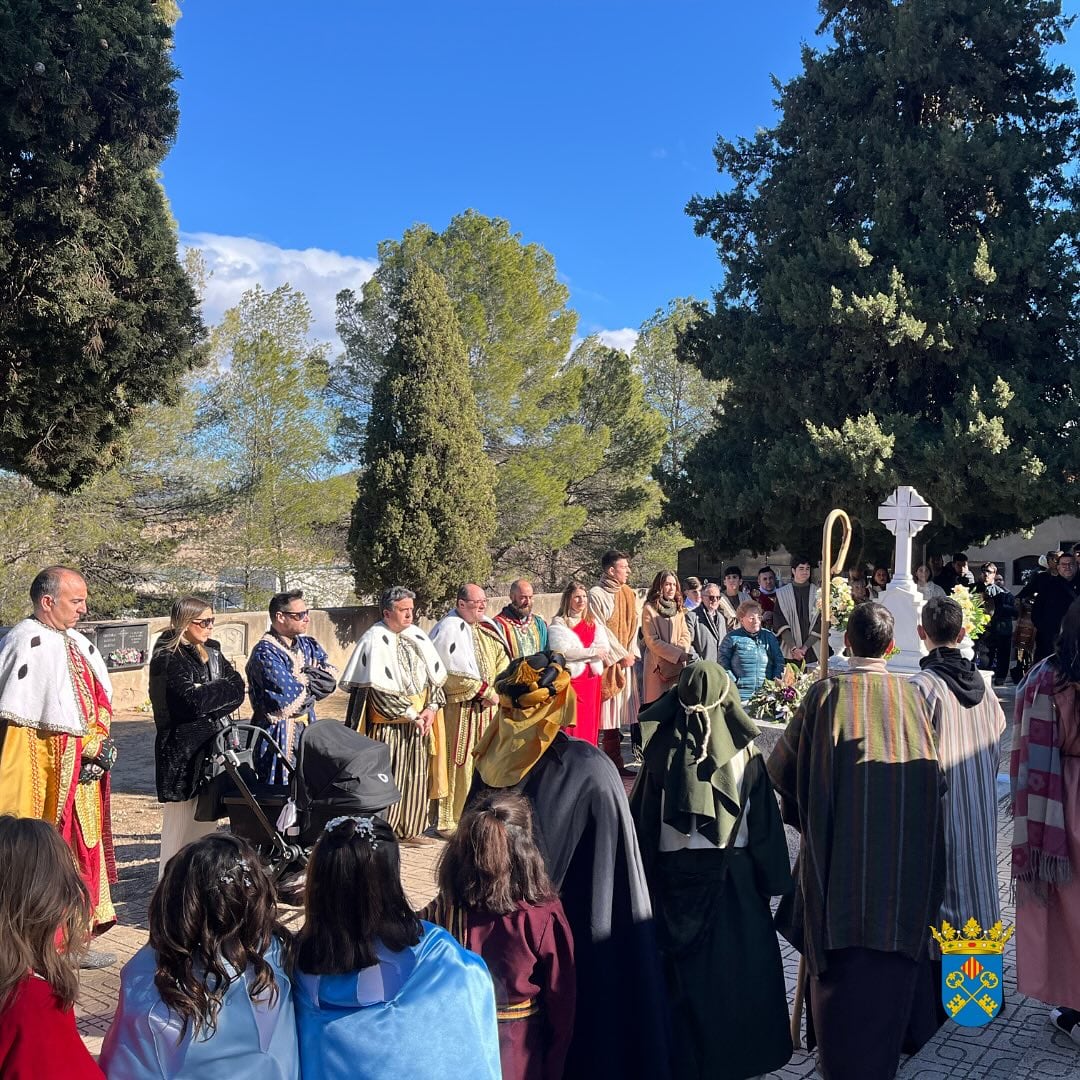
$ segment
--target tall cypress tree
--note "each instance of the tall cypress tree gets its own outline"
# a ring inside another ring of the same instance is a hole
[[[466,581],[485,582],[490,572],[489,544],[495,529],[494,468],[484,453],[478,411],[470,380],[468,358],[454,312],[441,276],[421,262],[409,272],[394,299],[394,338],[383,373],[374,387],[349,541],[358,595],[375,594],[389,584],[403,584],[416,591],[418,609],[431,612],[453,597],[459,584]]]
[[[1077,185],[1068,170],[1080,125],[1071,72],[1047,59],[1068,25],[1056,0],[831,0],[820,5],[832,47],[803,53],[803,72],[779,90],[780,121],[751,140],[719,140],[714,154],[730,190],[690,201],[697,232],[714,239],[727,273],[712,311],[690,328],[680,353],[725,385],[716,426],[690,453],[682,475],[666,478],[673,512],[690,534],[720,549],[813,545],[828,507],[844,504],[877,530],[874,507],[896,483],[913,483],[935,508],[940,544],[1007,532],[1076,506],[1075,439],[1080,413],[1080,368],[1077,364]]]
[[[174,399],[202,333],[195,294],[178,261],[175,229],[156,172],[175,134],[178,114],[170,29],[149,0],[74,3],[66,0],[8,0],[0,6],[0,467],[20,472],[41,485],[67,491],[116,462],[122,437],[143,402]]]

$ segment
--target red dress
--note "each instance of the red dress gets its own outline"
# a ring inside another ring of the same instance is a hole
[[[104,1080],[104,1075],[82,1042],[78,1033],[73,1010],[62,1008],[48,983],[35,975],[28,975],[16,988],[10,1001],[0,1014],[0,1076],[7,1080],[45,1080],[49,1078],[63,1078],[67,1080]]]
[[[570,681],[577,700],[576,725],[566,733],[597,746],[600,720],[602,676],[597,674],[586,664],[585,671]],[[585,649],[592,649],[597,629],[595,623],[580,619],[576,625],[570,628],[580,640]]]

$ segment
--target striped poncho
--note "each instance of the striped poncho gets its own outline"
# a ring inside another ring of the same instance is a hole
[[[884,661],[857,658],[853,670],[821,680],[811,688],[768,760],[768,771],[782,802],[784,820],[801,831],[802,845],[795,872],[798,885],[791,911],[777,914],[781,930],[805,956],[812,975],[826,971],[828,950],[861,947],[921,958],[929,940],[929,927],[938,916],[946,881],[942,799],[946,788],[937,758],[928,704],[908,679],[887,673]]]

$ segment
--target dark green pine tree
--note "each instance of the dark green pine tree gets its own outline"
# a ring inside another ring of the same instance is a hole
[[[673,514],[689,534],[720,550],[816,547],[827,509],[842,504],[867,525],[871,549],[881,540],[874,507],[897,483],[913,483],[935,508],[936,541],[943,546],[1023,527],[1077,505],[1075,438],[1080,417],[1080,368],[1077,364],[1077,185],[1071,168],[1080,120],[1070,71],[1047,58],[1068,27],[1056,0],[835,0],[820,6],[833,44],[822,53],[804,48],[802,73],[778,90],[779,122],[751,139],[719,140],[714,154],[729,190],[688,204],[698,232],[715,240],[726,272],[713,309],[682,339],[680,354],[723,385],[716,426],[690,453],[680,474],[664,478]]]
[[[178,260],[176,232],[156,172],[175,134],[178,115],[174,67],[170,58],[171,30],[150,1],[7,0],[0,5],[0,467],[22,473],[43,486],[67,491],[117,462],[122,437],[140,405],[155,400],[172,401],[202,335],[196,296]]]
[[[395,340],[388,353],[385,370],[374,386],[349,540],[358,596],[377,594],[385,585],[402,584],[417,592],[417,609],[432,613],[454,596],[459,585],[468,581],[485,584],[491,568],[488,546],[495,531],[494,468],[484,453],[478,411],[470,380],[468,357],[444,283],[435,271],[419,261],[401,286],[395,301]]]

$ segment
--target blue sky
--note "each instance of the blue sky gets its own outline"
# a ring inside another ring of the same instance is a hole
[[[773,121],[771,74],[785,80],[798,72],[800,44],[812,38],[820,17],[814,0],[777,0],[749,5],[738,0],[586,0],[415,2],[411,0],[183,0],[176,41],[181,113],[179,137],[164,167],[165,185],[185,243],[202,248],[213,273],[205,314],[212,320],[256,281],[270,288],[286,280],[309,294],[319,336],[333,336],[333,296],[341,286],[358,287],[374,269],[377,244],[422,221],[438,228],[467,207],[509,220],[514,230],[551,251],[580,317],[579,334],[605,331],[608,340],[626,347],[639,323],[674,296],[708,297],[721,272],[711,242],[696,237],[682,207],[693,193],[715,191],[719,180],[711,152],[717,134],[748,135]],[[1080,59],[1080,26],[1062,57],[1075,67]]]

